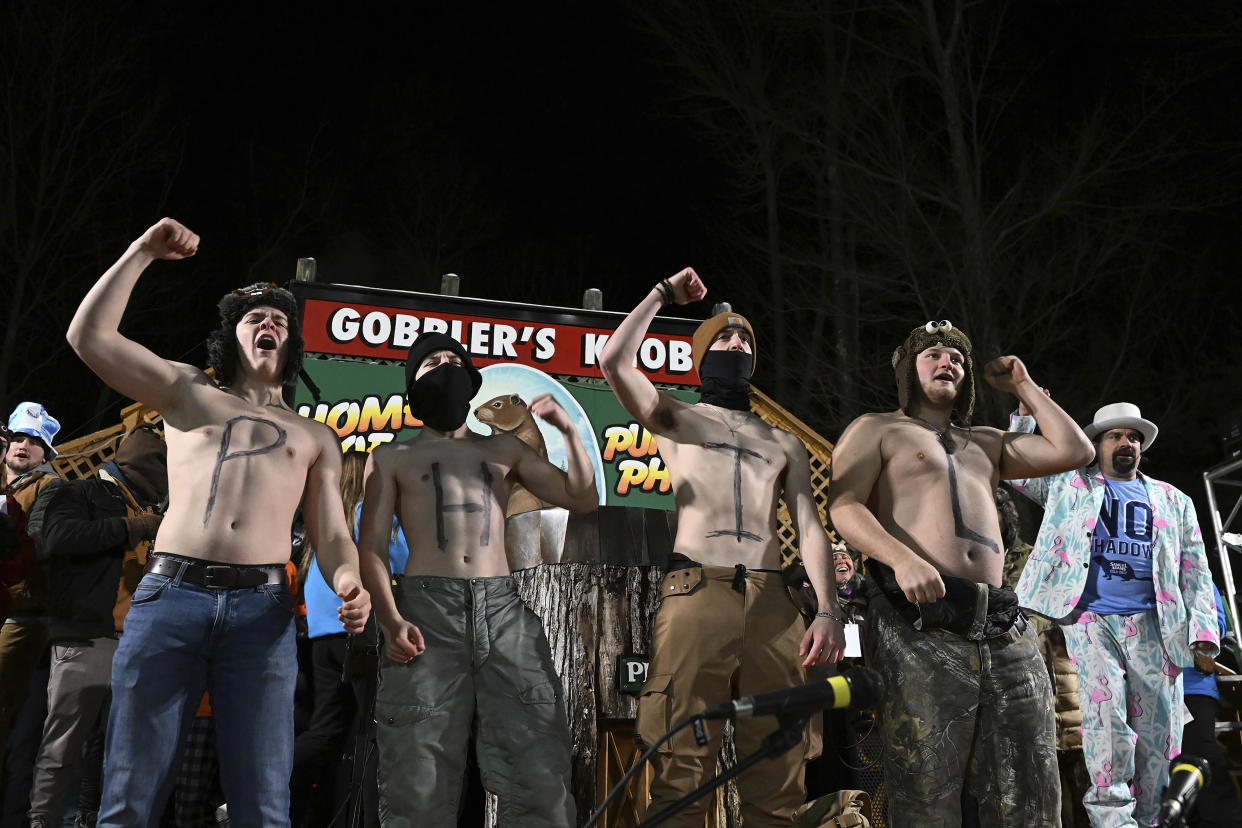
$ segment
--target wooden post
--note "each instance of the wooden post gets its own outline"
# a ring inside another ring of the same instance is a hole
[[[295,281],[304,282],[313,282],[316,280],[317,266],[316,259],[309,257],[298,259],[295,274]]]

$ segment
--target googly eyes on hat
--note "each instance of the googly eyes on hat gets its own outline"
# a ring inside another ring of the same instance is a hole
[[[942,320],[938,322],[930,321],[925,324],[924,329],[927,333],[932,334],[936,333],[938,331],[943,333],[953,329],[952,323],[948,320]]]

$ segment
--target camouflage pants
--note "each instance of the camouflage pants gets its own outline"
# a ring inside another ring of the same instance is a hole
[[[1051,684],[1030,624],[1019,634],[1018,625],[1003,637],[977,641],[939,630],[920,632],[899,615],[885,597],[877,595],[870,600],[868,640],[872,665],[883,674],[887,690],[880,710],[885,752],[884,767],[890,825],[926,828],[960,826],[963,785],[978,801],[978,825],[1000,828],[1060,826],[1060,796]]]
[[[406,665],[383,659],[376,708],[381,823],[389,828],[456,825],[463,786],[468,740],[473,723],[477,733],[476,750],[484,786],[499,798],[499,825],[529,828],[571,828],[575,823],[575,807],[570,788],[571,747],[561,689],[540,619],[521,602],[511,577],[460,578],[413,576],[400,578],[395,594],[398,611],[422,631],[427,650]]]

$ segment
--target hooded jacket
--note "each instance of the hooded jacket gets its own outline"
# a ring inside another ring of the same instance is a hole
[[[110,479],[96,477],[75,481],[55,481],[46,488],[29,523],[40,558],[48,569],[50,588],[48,607],[50,640],[114,636],[121,631],[132,593],[141,577],[151,541],[143,541],[131,549],[125,517],[140,514],[132,496],[128,497],[120,484]]]
[[[27,530],[27,522],[46,484],[60,478],[50,464],[44,463],[12,480],[6,490],[8,513],[12,520],[16,543],[14,556],[0,562],[0,583],[6,591],[0,597],[0,615],[26,620],[40,619],[46,610],[47,580],[45,571],[37,559],[34,542]]]

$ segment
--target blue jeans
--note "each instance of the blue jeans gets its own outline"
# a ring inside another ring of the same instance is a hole
[[[289,826],[289,787],[294,736],[293,697],[297,670],[291,595],[284,585],[267,585],[251,588],[213,589],[182,582],[176,578],[147,573],[136,588],[113,665],[112,679],[113,697],[106,740],[103,796],[98,826],[148,826],[156,823],[172,786],[184,738],[205,689],[209,692],[216,726],[222,781],[232,826]]]

